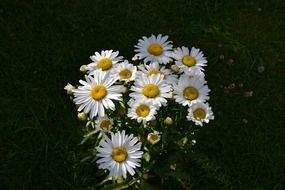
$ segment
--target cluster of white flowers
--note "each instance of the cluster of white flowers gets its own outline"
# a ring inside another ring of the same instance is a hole
[[[178,47],[174,49],[171,41],[168,40],[168,36],[162,36],[160,33],[158,36],[142,37],[135,46],[135,55],[132,60],[133,64],[119,55],[119,51],[108,50],[96,53],[91,57],[92,63],[81,67],[80,70],[86,72],[85,79],[78,81],[81,85],[76,88],[70,85],[64,89],[74,96],[73,102],[78,106],[78,111],[86,113],[93,122],[93,126],[99,131],[106,133],[97,148],[97,152],[99,168],[106,169],[110,171],[109,175],[118,178],[126,178],[128,173],[134,176],[135,172],[134,169],[140,166],[140,160],[142,156],[141,143],[138,139],[132,135],[126,135],[124,130],[120,131],[112,131],[112,127],[114,123],[113,119],[108,115],[106,110],[116,110],[116,101],[122,102],[128,108],[127,115],[131,120],[135,120],[139,123],[145,124],[156,119],[159,110],[168,105],[168,101],[174,101],[184,106],[188,106],[188,114],[185,118],[201,126],[214,118],[211,108],[206,101],[209,100],[209,89],[203,72],[207,62],[201,50],[194,47],[190,49],[186,47]],[[156,144],[160,139],[159,131],[154,131],[148,134],[147,140],[152,144]],[[123,100],[123,93],[129,92],[127,100]],[[107,137],[111,134],[111,138]]]

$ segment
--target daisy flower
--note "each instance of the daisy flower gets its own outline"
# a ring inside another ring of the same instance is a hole
[[[171,92],[171,85],[170,85],[165,82],[162,75],[152,75],[148,77],[144,75],[137,79],[133,85],[130,90],[134,92],[130,93],[130,97],[134,98],[136,100],[143,99],[149,101],[155,105],[159,107],[163,105],[166,106],[167,102],[166,98],[171,98],[170,90]]]
[[[176,77],[177,76],[173,74],[172,71],[166,68],[164,67],[166,66],[160,66],[158,62],[153,62],[148,65],[146,64],[145,63],[144,67],[139,67],[140,71],[138,71],[138,74],[141,75],[146,74],[144,75],[151,76],[157,74],[161,74],[166,81],[170,84],[175,83],[177,79]]]
[[[83,110],[85,113],[89,113],[90,118],[93,118],[98,115],[102,118],[105,114],[105,109],[115,110],[115,106],[112,100],[122,100],[122,85],[112,85],[116,82],[117,78],[111,77],[110,78],[109,73],[105,72],[101,70],[96,70],[90,75],[85,75],[86,81],[80,79],[79,83],[83,85],[76,88],[78,89],[73,90],[74,94],[74,100],[75,104],[79,106],[78,109],[79,112]]]
[[[189,107],[188,112],[187,119],[193,121],[197,125],[203,126],[203,122],[208,123],[209,121],[214,119],[214,116],[211,108],[208,103],[204,103],[198,102],[194,104],[193,103],[191,107]]]
[[[95,52],[95,55],[90,56],[90,58],[93,62],[87,65],[90,74],[93,70],[99,69],[103,69],[101,70],[106,71],[110,69],[117,63],[123,60],[123,57],[121,56],[117,56],[119,55],[119,51],[113,52],[113,50],[108,50],[104,51],[101,51],[101,55],[99,52]]]
[[[191,48],[191,51],[186,47],[183,46],[182,48],[179,47],[174,51],[173,56],[174,60],[175,58],[175,62],[179,68],[183,70],[185,72],[189,71],[194,68],[198,68],[200,70],[205,70],[201,67],[206,66],[207,61],[204,55],[200,49],[197,49],[194,47]]]
[[[104,117],[98,117],[95,121],[95,127],[97,131],[110,132],[111,128],[112,130],[113,123],[114,125],[113,119],[109,118],[105,115]]]
[[[151,103],[141,99],[142,100],[135,100],[131,99],[128,103],[129,107],[127,116],[131,118],[131,119],[135,119],[139,122],[141,122],[145,123],[148,121],[155,119],[156,109],[156,107]]]
[[[111,72],[112,74],[113,75],[119,78],[120,81],[126,81],[126,82],[135,80],[137,69],[137,67],[131,64],[126,60],[124,62],[117,64],[114,67]]]
[[[210,90],[206,84],[205,86],[206,81],[198,77],[193,77],[191,78],[187,75],[182,75],[178,81],[178,85],[173,85],[175,101],[185,106],[186,105],[190,106],[194,103],[199,102],[204,102],[209,99],[208,92],[209,94]]]
[[[140,59],[144,59],[144,63],[157,61],[156,62],[165,64],[169,63],[172,59],[172,41],[167,41],[168,37],[169,36],[162,36],[160,33],[157,37],[153,35],[152,36],[148,38],[144,36],[143,36],[141,40],[140,38],[137,45],[135,45],[135,52],[138,54],[134,55]]]
[[[140,152],[142,143],[138,142],[138,138],[132,135],[126,135],[124,130],[123,132],[111,133],[111,139],[106,136],[106,138],[101,140],[97,148],[97,154],[96,156],[100,158],[96,161],[100,169],[107,169],[110,171],[109,175],[118,179],[123,178],[127,178],[127,173],[129,173],[132,177],[135,173],[135,168],[141,166],[140,161],[143,153],[141,150]]]

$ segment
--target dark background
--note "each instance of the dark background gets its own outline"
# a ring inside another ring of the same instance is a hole
[[[161,33],[169,36],[176,46],[194,46],[202,49],[209,60],[206,75],[211,92],[211,102],[216,119],[197,133],[197,144],[194,149],[203,159],[192,167],[193,189],[225,189],[280,190],[285,189],[285,152],[284,107],[284,77],[285,3],[281,0],[248,0],[212,0],[196,1],[178,0],[174,1],[150,0],[135,1],[127,0],[118,1],[104,0],[63,0],[59,1],[45,0],[0,0],[0,75],[1,79],[0,112],[0,189],[84,189],[97,183],[95,175],[96,166],[80,162],[84,155],[85,148],[78,145],[82,138],[82,124],[77,120],[75,107],[63,89],[67,82],[76,85],[82,74],[78,73],[80,65],[90,63],[89,56],[95,52],[107,49],[119,50],[121,55],[129,59],[134,55],[133,47],[141,36]],[[246,92],[253,92],[252,96],[246,97]]]

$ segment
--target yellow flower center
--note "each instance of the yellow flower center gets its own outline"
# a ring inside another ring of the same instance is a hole
[[[101,121],[100,124],[100,128],[105,129],[109,129],[110,124],[111,126],[111,121],[107,119],[105,119]]]
[[[194,118],[197,119],[205,119],[206,117],[206,111],[205,110],[201,108],[197,108],[197,109],[193,111]]]
[[[97,64],[97,68],[101,68],[103,70],[107,70],[111,68],[112,66],[112,60],[108,58],[104,58],[100,60]]]
[[[126,79],[127,79],[131,78],[132,74],[133,73],[129,70],[127,69],[123,69],[125,70],[120,71],[119,75],[121,80]]]
[[[127,150],[123,147],[116,147],[118,148],[114,148],[112,152],[112,157],[115,161],[119,163],[123,162],[127,159],[128,155]]]
[[[90,95],[93,99],[98,101],[102,99],[107,95],[107,91],[105,87],[106,86],[100,85],[95,85],[91,90]]]
[[[190,67],[195,65],[196,63],[195,57],[194,59],[192,56],[186,55],[188,56],[184,56],[182,59],[182,63],[187,66]]]
[[[162,72],[158,69],[154,69],[148,72],[148,76],[150,76],[156,74],[160,74],[164,76],[164,73]]]
[[[147,49],[147,51],[151,54],[155,56],[158,56],[162,54],[163,53],[163,49],[161,45],[158,43],[153,43],[149,45]]]
[[[183,91],[183,95],[185,99],[190,100],[194,100],[198,98],[199,94],[198,90],[196,88],[189,86],[191,87],[186,87]]]
[[[149,106],[145,105],[141,105],[137,107],[136,110],[137,115],[141,117],[147,117],[149,115],[150,111],[150,110]]]
[[[150,98],[153,98],[157,96],[160,92],[160,91],[157,85],[153,84],[146,84],[143,88],[142,92],[144,96],[146,96]]]

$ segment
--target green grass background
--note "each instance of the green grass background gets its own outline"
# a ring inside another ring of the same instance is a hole
[[[119,50],[121,55],[130,59],[134,54],[133,47],[141,36],[161,33],[169,35],[175,46],[194,46],[202,49],[209,61],[206,71],[206,77],[211,91],[211,103],[216,119],[197,133],[197,144],[194,149],[198,156],[189,167],[192,175],[192,189],[216,189],[275,190],[285,189],[285,146],[284,111],[284,80],[285,4],[283,0],[200,0],[178,0],[174,1],[150,0],[135,1],[127,0],[118,1],[104,0],[54,0],[0,0],[0,75],[1,79],[0,112],[0,189],[85,189],[97,183],[95,173],[97,165],[79,162],[84,157],[85,147],[78,145],[82,138],[81,122],[77,121],[75,107],[63,89],[67,81],[75,85],[81,76],[79,69],[80,65],[90,63],[89,56],[95,52],[107,49]],[[253,97],[244,97],[244,92],[253,91]],[[258,66],[264,66],[264,72],[258,72]],[[232,82],[236,86],[231,89],[226,89]]]

